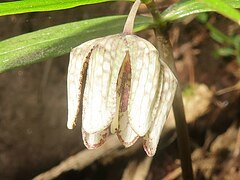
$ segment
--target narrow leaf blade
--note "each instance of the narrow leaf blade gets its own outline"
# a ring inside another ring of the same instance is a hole
[[[222,0],[199,0],[199,2],[203,2],[204,3],[206,7],[208,7],[221,14],[236,22],[240,25],[240,12],[237,10],[228,5],[227,3]]]
[[[19,14],[23,13],[32,12],[51,11],[56,10],[67,9],[72,8],[78,6],[92,4],[107,2],[112,1],[119,1],[117,0],[63,0],[47,0],[49,1],[43,0],[20,0],[22,1],[6,2],[0,3],[0,16],[15,14]],[[121,0],[124,1],[132,1],[130,0]]]
[[[88,40],[107,35],[118,33],[122,32],[123,25],[126,19],[126,16],[109,16],[107,17],[97,18],[89,20],[85,20],[61,25],[52,27],[29,33],[8,39],[0,42],[0,72],[19,67],[31,64],[42,61],[48,58],[52,58],[68,53],[71,49]],[[135,31],[139,31],[148,28],[151,23],[152,23],[152,19],[147,17],[140,16],[136,18],[135,27]]]
[[[198,0],[185,0],[175,3],[167,8],[162,14],[164,20],[169,21],[173,21],[190,15],[199,13],[203,12],[216,11],[216,9],[207,6],[202,2],[201,2]],[[233,8],[240,8],[240,0],[222,0],[223,2]]]

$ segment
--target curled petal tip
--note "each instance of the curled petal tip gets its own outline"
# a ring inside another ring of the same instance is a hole
[[[88,149],[95,149],[99,147],[103,144],[104,144],[109,133],[109,129],[108,128],[100,132],[92,133],[93,134],[88,133],[84,130],[82,128],[82,133],[84,144]]]
[[[74,123],[67,123],[67,128],[69,129],[73,129],[76,125],[75,121]]]
[[[72,129],[74,128],[71,126],[67,126],[67,128],[71,130]]]
[[[74,115],[74,117],[71,113],[70,114],[71,110],[68,115],[67,126],[68,129],[73,129],[76,125],[77,116]]]
[[[118,132],[117,134],[118,138],[120,142],[121,142],[123,146],[127,148],[131,146],[138,140],[139,136],[137,136],[135,137],[130,140],[125,137],[122,137]]]
[[[149,157],[151,157],[155,155],[156,151],[157,150],[152,148],[148,145],[150,144],[145,143],[147,142],[145,141],[143,146],[144,148],[144,150]]]

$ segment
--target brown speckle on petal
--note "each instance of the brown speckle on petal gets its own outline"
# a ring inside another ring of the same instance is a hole
[[[118,85],[119,91],[119,98],[120,98],[118,119],[119,119],[118,129],[117,134],[118,137],[120,142],[126,147],[128,147],[132,145],[136,142],[139,137],[133,130],[130,125],[129,123],[128,114],[128,103],[130,90],[131,82],[131,68],[129,52],[127,52],[123,63],[119,73],[118,82],[117,87]]]
[[[119,110],[120,112],[124,112],[127,111],[128,106],[128,102],[130,90],[131,78],[131,66],[130,61],[129,52],[127,52],[122,65],[121,69],[120,69],[118,82],[120,89],[119,88],[120,96],[120,106]]]
[[[95,149],[102,145],[103,144],[104,144],[109,133],[109,128],[108,128],[104,130],[103,131],[90,134],[85,131],[82,128],[82,133],[83,139],[85,146],[89,149]]]

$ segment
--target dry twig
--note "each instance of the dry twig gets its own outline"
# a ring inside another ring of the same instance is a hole
[[[57,177],[64,172],[71,170],[80,170],[86,167],[98,159],[120,147],[121,145],[117,139],[116,140],[116,136],[110,136],[107,142],[99,148],[96,150],[84,150],[70,157],[58,165],[54,167],[48,171],[41,174],[35,177],[34,180],[48,180],[53,179]]]

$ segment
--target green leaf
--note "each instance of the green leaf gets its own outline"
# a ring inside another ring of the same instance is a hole
[[[189,15],[195,14],[203,12],[216,11],[216,9],[207,6],[202,2],[201,2],[198,0],[184,0],[176,3],[175,3],[166,9],[162,14],[163,18],[167,21],[172,21],[185,17]],[[223,2],[233,8],[240,8],[240,0],[223,0]]]
[[[207,7],[211,8],[212,9],[226,17],[227,17],[232,20],[238,23],[239,25],[240,23],[240,12],[230,6],[225,2],[221,0],[199,0],[199,1],[204,3],[206,6]]]
[[[206,23],[206,27],[208,28],[210,32],[210,36],[216,41],[219,43],[224,44],[224,43],[229,45],[233,45],[234,44],[233,39],[222,32],[215,27],[211,24],[210,23]]]
[[[50,58],[56,57],[68,53],[73,48],[86,41],[91,39],[103,36],[122,32],[123,26],[126,20],[126,16],[107,16],[109,17],[95,18],[97,19],[86,20],[60,25],[29,33],[8,39],[0,42],[0,72],[1,72],[18,67],[23,66],[42,61],[45,59]],[[138,16],[135,22],[135,31],[139,31],[148,28],[152,23],[152,19],[148,17]]]
[[[220,48],[216,50],[216,52],[218,55],[219,56],[229,56],[234,55],[235,51],[234,53],[234,49],[225,47],[226,48]]]
[[[207,23],[209,16],[208,18],[208,13],[201,13],[195,18],[200,22],[205,24],[206,23]]]
[[[238,50],[238,51],[240,55],[240,35],[235,35],[233,38],[233,43],[237,50]]]
[[[6,2],[0,3],[0,16],[7,15],[24,13],[31,12],[51,11],[56,10],[66,9],[71,8],[82,5],[94,4],[99,3],[113,1],[119,1],[117,0],[22,0],[20,1]],[[132,0],[121,0],[124,1],[134,1]]]

